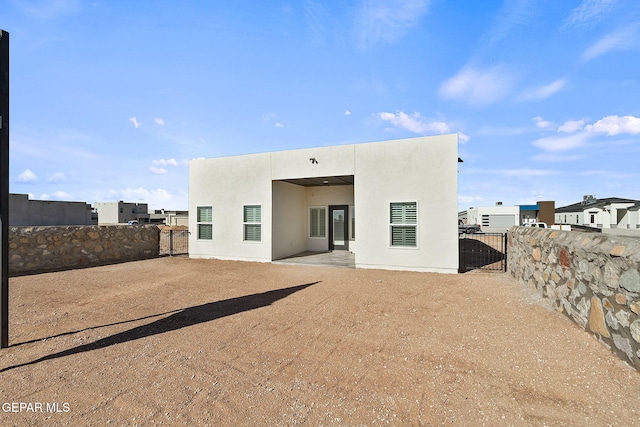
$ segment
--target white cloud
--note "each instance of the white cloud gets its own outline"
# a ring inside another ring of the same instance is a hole
[[[564,25],[571,26],[579,26],[587,24],[591,24],[600,20],[603,14],[605,14],[617,0],[583,0],[580,5],[572,10]]]
[[[507,70],[502,66],[498,66],[488,69],[482,69],[469,66],[465,66],[458,74],[442,83],[439,92],[444,98],[462,100],[473,106],[485,106],[496,102],[502,99],[511,91],[516,79],[515,74]]]
[[[533,145],[543,150],[553,152],[559,152],[581,147],[585,145],[588,139],[588,134],[582,132],[566,136],[558,136],[556,135],[538,139],[533,141]]]
[[[167,172],[167,170],[163,168],[150,167],[149,169],[152,173],[157,174],[166,174]]]
[[[520,98],[524,100],[540,100],[545,99],[553,95],[562,89],[565,85],[567,81],[560,79],[549,84],[529,89],[525,91],[521,94]]]
[[[351,111],[347,110],[346,109],[345,115],[349,116],[350,114],[351,116]]]
[[[629,115],[621,117],[615,115],[613,116],[607,116],[593,124],[585,126],[585,131],[592,133],[606,133],[611,136],[621,134],[632,134],[630,135],[640,134],[640,118]]]
[[[458,134],[459,140],[463,142],[464,143],[468,142],[470,139],[469,135],[466,134],[462,132],[458,132]]]
[[[420,114],[416,112],[411,115],[409,115],[403,112],[393,113],[385,112],[381,112],[377,114],[382,120],[387,121],[397,127],[408,130],[415,133],[421,134],[430,133],[443,134],[451,132],[449,127],[445,122],[439,121],[430,122],[428,123],[424,122]]]
[[[552,175],[557,173],[556,171],[545,169],[499,169],[495,170],[489,170],[485,172],[487,172],[505,176],[547,176]]]
[[[479,128],[475,133],[476,135],[485,136],[510,136],[521,135],[529,132],[531,130],[527,127],[515,128],[501,127],[497,127],[489,125],[486,125]]]
[[[543,129],[547,129],[551,127],[553,125],[552,122],[545,120],[540,116],[537,116],[532,119],[535,123],[538,128]]]
[[[139,188],[112,189],[100,194],[96,194],[97,200],[104,201],[114,201],[123,200],[128,202],[145,203],[149,204],[149,209],[186,209],[188,205],[188,195],[186,191],[178,191],[178,194],[173,194],[166,190],[161,188],[153,189]]]
[[[584,51],[581,58],[586,61],[594,59],[609,52],[617,50],[625,50],[629,49],[640,48],[640,24],[633,24],[616,30],[603,37]]]
[[[171,159],[164,159],[154,160],[151,162],[155,165],[168,166],[178,166],[178,162],[173,158],[169,158]]]
[[[156,118],[154,121],[156,124],[161,126],[165,125],[165,121],[164,120],[160,118]]]
[[[273,119],[277,117],[277,115],[276,114],[272,112],[268,112],[268,113],[263,114],[262,118],[263,122],[268,122]]]
[[[282,123],[278,122],[273,126],[280,128],[282,128],[285,126]]]
[[[61,172],[50,174],[47,180],[49,182],[58,182],[63,181],[66,179],[65,174]]]
[[[42,194],[40,197],[41,200],[64,200],[68,201],[73,199],[72,195],[66,192],[62,191],[56,191],[56,192],[49,194]]]
[[[482,197],[476,196],[468,196],[458,195],[458,203],[461,204],[474,206],[472,205],[481,205],[481,203],[484,199]]]
[[[23,183],[32,183],[36,181],[37,181],[37,176],[29,169],[25,169],[23,172],[18,175],[17,181]]]
[[[137,120],[136,116],[131,116],[133,117],[129,118],[129,122],[130,120],[136,129],[139,128],[140,125],[138,121]]]
[[[52,1],[24,2],[12,2],[15,6],[28,13],[38,18],[46,20],[56,19],[65,16],[77,13],[81,8],[81,0],[50,0]]]
[[[422,16],[427,13],[429,0],[362,0],[355,21],[355,31],[361,47],[366,47],[374,45],[380,42],[385,43],[391,43],[396,41],[401,38],[413,28],[417,25]]]
[[[567,162],[576,161],[584,158],[584,155],[566,155],[554,153],[543,153],[533,157],[533,160],[537,161],[550,162]]]
[[[567,121],[562,125],[558,128],[558,132],[571,133],[583,129],[585,122],[585,120],[569,120],[571,121]]]

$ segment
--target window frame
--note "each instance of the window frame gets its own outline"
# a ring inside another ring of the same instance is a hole
[[[243,204],[242,211],[242,225],[243,223],[242,233],[243,243],[262,243],[262,204],[256,203],[251,204]],[[247,208],[259,208],[259,220],[247,221]],[[251,239],[247,239],[247,229],[252,226],[255,227],[256,225],[259,232],[259,240]]]
[[[196,205],[196,239],[200,241],[213,241],[213,205]],[[201,237],[201,226],[206,225],[210,226],[210,238],[205,238]],[[200,209],[205,209],[208,208],[210,213],[209,214],[209,220],[201,220],[200,213]]]
[[[419,226],[418,228],[419,220],[419,204],[417,200],[407,200],[403,201],[388,202],[389,222],[389,248],[394,249],[408,249],[412,250],[419,249]],[[415,245],[406,245],[394,244],[393,235],[394,228],[411,228],[415,229]],[[404,209],[402,214],[403,218],[403,222],[393,222],[392,213],[392,209],[393,205],[397,205],[400,204],[404,206],[413,204],[415,207],[415,222],[406,222],[406,213]]]
[[[309,206],[309,220],[308,237],[312,239],[325,239],[328,237],[327,228],[327,213],[328,209],[327,206]],[[312,210],[319,210],[323,211],[324,215],[323,219],[322,230],[323,231],[322,235],[315,235],[317,236],[312,235]]]

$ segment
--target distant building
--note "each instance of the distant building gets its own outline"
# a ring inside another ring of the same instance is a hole
[[[640,200],[628,199],[614,197],[599,199],[591,195],[586,195],[581,202],[559,208],[555,210],[555,221],[559,224],[579,225],[602,229],[613,229],[617,228],[630,229],[640,228],[640,223],[638,220],[638,209],[640,206]]]
[[[84,202],[62,201],[38,200],[30,200],[28,194],[9,194],[9,226],[49,226],[72,225],[91,225],[98,224],[92,220],[92,208],[90,204]]]
[[[554,224],[554,213],[555,201],[541,201],[534,205],[503,206],[501,202],[497,202],[495,206],[471,208],[467,211],[467,224],[479,224],[482,231],[486,233],[503,233],[513,226],[534,222],[544,222],[550,225]]]
[[[137,221],[141,224],[145,224],[150,222],[150,216],[148,213],[148,205],[145,203],[133,203],[121,201],[116,202],[95,202],[94,207],[98,214],[98,224],[102,225],[113,224],[125,224],[131,221]]]
[[[159,210],[154,210],[154,212],[150,214],[150,223],[155,224],[161,224],[170,226],[174,225],[183,226],[188,226],[189,215],[188,211],[173,211],[163,209]]]

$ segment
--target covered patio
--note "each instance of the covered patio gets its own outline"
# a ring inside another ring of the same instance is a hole
[[[307,251],[273,261],[276,264],[284,264],[331,267],[355,268],[355,256],[354,252],[337,250],[335,251]]]

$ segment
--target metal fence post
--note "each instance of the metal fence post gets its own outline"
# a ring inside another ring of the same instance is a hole
[[[8,235],[9,227],[9,110],[9,33],[0,29],[0,238],[1,242],[0,253],[0,274],[1,278],[0,289],[0,348],[8,348],[8,322],[9,318],[8,313],[8,300],[9,285],[8,280],[9,274],[8,267],[9,253]]]

